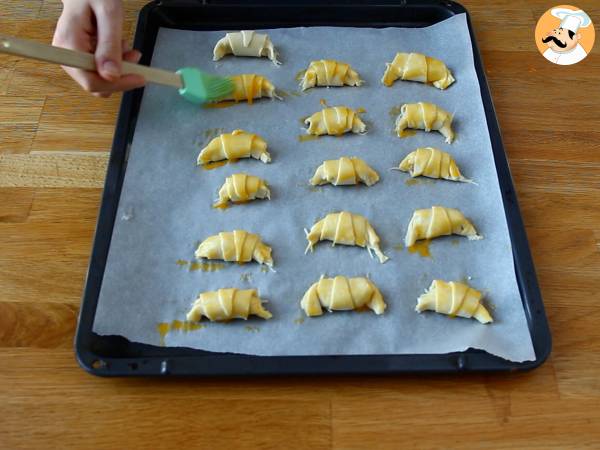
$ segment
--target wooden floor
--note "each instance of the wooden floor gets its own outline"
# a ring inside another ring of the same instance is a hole
[[[532,37],[536,20],[552,3],[547,0],[464,1],[471,12],[510,161],[554,339],[554,352],[545,364],[533,372],[495,375],[207,380],[102,379],[89,376],[76,365],[73,352],[73,337],[119,99],[101,100],[82,93],[58,68],[10,57],[0,56],[0,448],[110,448],[251,448],[480,448],[485,447],[600,448],[600,189],[600,41],[586,60],[574,66],[553,66],[538,54]],[[0,31],[49,43],[62,4],[57,0],[0,1]],[[126,28],[132,33],[136,13],[145,1],[126,1]],[[595,0],[578,0],[577,4],[600,24],[600,5]]]

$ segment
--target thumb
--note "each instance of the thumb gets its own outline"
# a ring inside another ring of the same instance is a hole
[[[97,36],[97,43],[95,55],[97,70],[101,77],[109,81],[114,81],[120,78],[121,72],[122,48],[121,40],[122,38],[123,14],[121,0],[97,0],[90,3],[96,18]]]

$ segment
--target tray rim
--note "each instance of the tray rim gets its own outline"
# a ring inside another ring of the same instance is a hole
[[[240,7],[258,10],[265,7],[292,8],[309,7],[326,9],[333,6],[351,8],[413,8],[422,12],[429,8],[443,8],[449,17],[465,12],[471,38],[475,67],[479,82],[513,250],[515,269],[522,301],[537,359],[519,363],[506,360],[481,350],[469,349],[465,351],[441,354],[340,355],[300,356],[259,356],[209,352],[180,347],[160,347],[130,342],[121,336],[100,336],[92,332],[97,304],[132,139],[144,89],[125,93],[121,101],[93,243],[92,251],[85,281],[74,344],[77,362],[85,371],[100,376],[149,376],[164,375],[191,376],[371,374],[433,373],[508,371],[527,371],[539,366],[550,356],[552,340],[520,210],[494,107],[469,13],[463,6],[453,1],[383,0],[355,3],[351,1],[335,0],[324,7],[319,1],[307,0],[303,2],[273,2],[266,0],[250,5],[228,0],[195,2],[186,0],[170,2],[168,7],[196,7],[201,8]],[[152,14],[160,14],[165,5],[159,0],[154,0],[144,6],[139,13],[133,48],[154,48],[156,36],[144,37]],[[126,348],[127,356],[111,355],[109,349],[116,347]],[[149,64],[152,54],[145,54],[142,63]],[[373,23],[361,22],[366,27]],[[222,29],[222,23],[215,28]]]

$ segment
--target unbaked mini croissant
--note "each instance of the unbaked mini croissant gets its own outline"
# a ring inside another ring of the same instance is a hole
[[[440,206],[434,206],[429,209],[419,209],[414,212],[409,224],[405,239],[405,247],[411,247],[417,240],[426,239],[430,239],[442,236],[455,234],[465,236],[472,240],[482,239],[473,225],[458,209],[448,208]]]
[[[225,182],[219,190],[219,200],[212,206],[216,208],[224,207],[228,202],[239,203],[245,202],[257,199],[270,199],[270,191],[266,182],[262,179],[256,176],[249,175],[242,173],[237,173],[226,178]]]
[[[226,159],[233,160],[252,157],[266,163],[271,161],[270,155],[267,151],[267,143],[263,138],[256,134],[237,129],[230,133],[225,133],[211,140],[209,143],[200,153],[197,162],[199,166],[207,163]]]
[[[427,132],[432,131],[438,131],[444,136],[447,143],[451,143],[454,138],[454,132],[451,126],[453,118],[449,113],[436,105],[431,103],[419,102],[420,103],[404,104],[401,108],[401,114],[396,118],[395,130],[398,136],[402,137],[406,135],[405,129],[421,129]]]
[[[270,319],[273,315],[263,307],[256,289],[243,290],[235,288],[226,288],[215,291],[209,291],[201,293],[194,303],[187,315],[187,320],[193,322],[200,321],[204,316],[211,321],[224,321],[234,319],[242,319],[246,320],[251,315],[255,315],[265,319]]]
[[[376,171],[371,168],[366,162],[359,158],[355,157],[342,157],[337,160],[326,160],[319,166],[310,182],[313,186],[330,183],[335,186],[342,185],[353,185],[361,182],[368,186],[371,186],[379,181],[379,177]]]
[[[357,133],[361,134],[366,132],[366,126],[359,116],[357,112],[345,106],[334,107],[326,108],[321,111],[315,113],[306,119],[304,123],[308,125],[307,133],[313,135],[341,135],[348,132]]]
[[[485,307],[481,302],[482,297],[482,293],[465,284],[457,282],[446,282],[442,280],[433,280],[432,284],[426,292],[418,298],[415,310],[419,313],[426,310],[429,310],[452,316],[458,316],[466,318],[474,318],[483,323],[489,323],[494,321]]]
[[[244,74],[228,77],[232,80],[234,87],[233,91],[228,95],[219,99],[219,101],[223,101],[232,100],[236,102],[245,101],[252,105],[254,99],[264,98],[262,97],[276,98],[280,99],[273,84],[265,77],[255,74]]]
[[[253,260],[259,263],[272,267],[273,263],[271,255],[271,248],[262,242],[260,236],[243,230],[235,230],[231,232],[221,232],[217,235],[211,236],[204,240],[198,247],[195,253],[196,259],[204,258],[214,260],[222,260],[232,262],[244,263]]]
[[[451,180],[451,181],[470,182],[472,181],[462,176],[456,163],[449,153],[443,151],[432,147],[422,147],[415,150],[407,155],[400,164],[398,170],[408,172],[412,177],[423,176],[431,178]]]
[[[277,53],[272,42],[267,34],[257,33],[254,31],[245,30],[237,32],[226,33],[225,37],[219,40],[215,46],[213,52],[214,55],[213,60],[218,61],[226,55],[231,54],[238,56],[261,57],[268,57],[274,64],[281,64],[277,59]]]
[[[395,80],[399,79],[403,80],[416,81],[424,83],[431,83],[438,89],[445,89],[452,84],[455,80],[451,72],[443,62],[437,59],[418,53],[397,53],[392,63],[386,63],[386,69],[382,79],[382,83],[387,86],[391,86]]]
[[[382,295],[376,285],[369,278],[362,277],[348,278],[344,276],[337,276],[334,278],[326,278],[322,277],[307,290],[301,301],[301,307],[308,316],[318,316],[323,314],[323,307],[330,311],[337,310],[355,310],[367,307],[374,311],[378,315],[383,314],[387,306]]]
[[[314,245],[322,240],[329,240],[333,242],[333,247],[337,244],[366,247],[371,257],[372,257],[371,251],[375,252],[380,262],[385,263],[389,258],[383,254],[380,248],[380,239],[373,228],[365,217],[358,214],[355,214],[345,211],[337,213],[331,213],[313,225],[310,231],[304,230],[307,236],[308,244],[305,253],[313,249]]]
[[[317,60],[310,63],[301,81],[302,91],[317,86],[360,86],[362,82],[357,72],[352,69],[349,64],[333,60]]]

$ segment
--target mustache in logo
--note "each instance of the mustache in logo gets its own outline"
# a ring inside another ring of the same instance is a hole
[[[545,43],[552,41],[559,47],[561,48],[565,48],[567,45],[567,44],[562,42],[557,38],[554,36],[548,36],[544,38],[543,37],[542,42]]]

